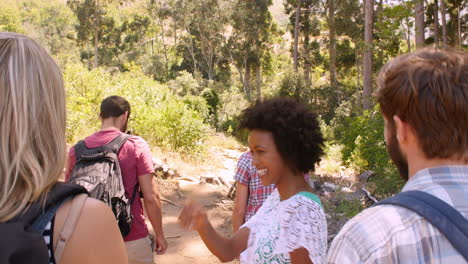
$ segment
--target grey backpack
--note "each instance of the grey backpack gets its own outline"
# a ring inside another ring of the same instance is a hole
[[[130,210],[130,206],[134,200],[138,185],[136,185],[130,201],[126,197],[118,157],[118,153],[121,147],[131,135],[121,134],[114,139],[109,143],[100,147],[94,148],[90,148],[86,147],[83,140],[77,143],[74,148],[76,159],[76,163],[72,171],[68,182],[78,184],[86,188],[89,193],[90,197],[98,199],[109,205],[112,209],[118,223],[122,236],[125,237],[129,233],[132,220]]]

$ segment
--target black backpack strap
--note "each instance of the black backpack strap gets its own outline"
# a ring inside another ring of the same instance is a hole
[[[117,154],[123,145],[123,144],[132,136],[124,133],[123,133],[113,139],[112,141],[101,147],[104,149],[112,152]]]
[[[374,206],[389,204],[403,207],[415,212],[424,218],[441,232],[449,241],[456,250],[468,261],[468,220],[454,208],[445,202],[434,196],[422,191],[406,191],[392,197],[379,202],[373,205]]]
[[[60,183],[55,184],[50,191],[46,194],[45,201],[41,199],[34,203],[23,213],[11,220],[13,222],[21,222],[25,224],[30,231],[35,231],[41,233],[45,228],[47,224],[53,217],[60,206],[67,200],[73,197],[78,194],[87,193],[86,189],[78,184]]]
[[[83,158],[88,159],[86,160],[98,159],[102,158],[103,152],[112,152],[117,154],[120,149],[125,142],[132,136],[127,134],[122,133],[107,144],[96,148],[89,148],[85,146],[84,140],[79,141],[74,147],[75,152],[75,156],[77,161]]]
[[[75,152],[75,157],[77,161],[84,155],[88,152],[88,148],[85,146],[84,141],[85,140],[82,140],[75,144],[74,148]]]

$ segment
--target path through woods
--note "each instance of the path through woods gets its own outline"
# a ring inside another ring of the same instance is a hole
[[[211,149],[210,152],[213,157],[213,162],[210,166],[206,166],[201,169],[187,169],[188,175],[178,170],[180,177],[164,180],[158,178],[158,185],[162,198],[167,201],[162,201],[163,211],[163,226],[168,244],[167,252],[163,255],[155,256],[155,263],[160,264],[203,264],[221,263],[215,256],[211,254],[195,231],[186,231],[181,228],[177,220],[177,218],[183,206],[185,199],[189,197],[194,197],[202,203],[207,208],[210,218],[216,229],[228,235],[231,235],[231,218],[233,202],[225,197],[229,189],[228,186],[203,183],[198,183],[201,176],[207,177],[218,176],[223,178],[225,182],[229,184],[233,182],[233,176],[238,157],[241,155],[242,151],[223,149]],[[147,226],[151,229],[151,225],[147,219]]]

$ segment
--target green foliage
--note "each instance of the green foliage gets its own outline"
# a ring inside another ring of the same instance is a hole
[[[356,171],[361,172],[368,170],[375,171],[377,175],[373,180],[376,185],[376,193],[380,195],[386,195],[399,191],[403,183],[386,150],[384,136],[384,122],[381,114],[376,106],[374,109],[365,111],[359,115],[354,115],[350,113],[348,116],[342,118],[335,128],[335,140],[343,147],[341,151],[343,161],[347,164],[353,167]]]
[[[184,103],[176,99],[171,99],[166,104],[162,105],[158,112],[154,115],[152,120],[150,120],[150,124],[154,127],[153,132],[154,137],[162,146],[170,149],[173,151],[178,151],[189,154],[194,154],[199,153],[202,149],[202,143],[205,139],[207,135],[207,128],[199,114],[195,110],[191,109]]]
[[[358,214],[358,213],[364,209],[360,201],[356,199],[349,200],[343,199],[338,205],[335,212],[344,214],[346,217],[351,218]]]
[[[76,56],[75,42],[74,37],[74,28],[73,26],[76,22],[73,12],[65,5],[57,0],[53,0],[45,2],[36,0],[29,0],[23,2],[21,6],[22,11],[23,21],[28,27],[29,34],[48,49],[52,55],[61,55],[66,54]]]
[[[0,0],[0,31],[15,32],[20,33],[24,33],[24,29],[23,28],[19,10],[13,1],[4,0]]]
[[[130,117],[129,129],[135,134],[143,137],[151,145],[159,146],[174,151],[178,151],[188,154],[196,154],[202,150],[202,143],[208,132],[208,128],[203,122],[203,118],[208,115],[208,108],[204,98],[195,96],[177,97],[172,94],[167,86],[159,84],[150,78],[144,75],[137,66],[128,65],[129,71],[124,73],[110,73],[101,68],[94,69],[89,71],[80,65],[69,65],[64,74],[67,90],[67,107],[68,111],[67,134],[67,142],[75,142],[97,130],[99,125],[99,105],[105,97],[116,94],[125,97],[130,103],[132,107],[132,113]]]
[[[204,98],[208,106],[209,115],[208,119],[208,123],[210,124],[217,129],[218,129],[218,125],[219,119],[218,112],[220,105],[220,99],[218,94],[216,91],[216,87],[213,87],[213,85],[208,86],[210,87],[204,89],[201,96]]]
[[[202,88],[197,81],[192,75],[192,74],[186,71],[181,71],[183,72],[180,72],[176,79],[169,81],[168,84],[169,88],[173,91],[173,93],[180,96],[191,95],[199,95],[202,89]]]
[[[327,155],[337,159],[336,163],[327,165],[330,172],[337,171],[343,163],[359,171],[371,169],[379,174],[374,180],[381,194],[393,192],[402,186],[396,171],[386,153],[383,138],[382,118],[377,110],[362,113],[362,57],[365,47],[363,41],[364,25],[363,2],[358,0],[335,1],[336,65],[337,84],[330,85],[329,74],[329,36],[328,11],[324,1],[302,0],[298,28],[298,70],[292,71],[293,38],[297,0],[274,1],[216,0],[135,0],[131,1],[111,0],[0,0],[0,31],[13,31],[23,33],[38,41],[56,58],[63,69],[67,87],[68,113],[67,134],[69,143],[73,143],[99,128],[98,107],[104,97],[114,94],[124,95],[132,105],[130,129],[151,143],[172,150],[194,153],[199,152],[209,126],[230,133],[245,143],[247,132],[238,130],[240,113],[255,99],[254,92],[260,82],[262,99],[277,95],[291,96],[310,105],[321,119],[323,129],[328,141],[326,148]],[[376,1],[374,7],[373,76],[389,59],[409,50],[412,43],[414,1]],[[448,44],[458,44],[458,23],[461,23],[461,38],[465,37],[468,14],[458,14],[463,8],[463,0],[446,0]],[[434,22],[432,1],[426,7],[426,32],[430,35]],[[269,10],[274,10],[275,17],[282,17],[280,22],[274,20]],[[100,60],[93,66],[95,56]]]
[[[202,118],[204,122],[207,122],[210,116],[209,107],[205,98],[201,96],[187,95],[185,96],[180,98],[185,105],[190,109],[196,111],[201,118]]]
[[[304,77],[302,73],[297,73],[290,71],[284,77],[281,81],[280,86],[278,93],[279,96],[288,96],[293,97],[300,101],[306,102],[310,102],[311,96],[310,91],[306,85]]]

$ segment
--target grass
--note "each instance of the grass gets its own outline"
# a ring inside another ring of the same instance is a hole
[[[172,169],[177,171],[182,176],[189,176],[197,178],[205,174],[210,171],[216,171],[220,169],[225,169],[223,161],[226,159],[223,155],[233,156],[231,158],[237,159],[238,152],[246,151],[246,147],[242,145],[233,137],[224,135],[223,133],[212,133],[203,144],[203,151],[194,155],[186,155],[182,153],[168,151],[162,148],[154,147],[152,152],[154,157],[160,159]],[[227,153],[224,149],[231,150],[231,153]]]
[[[210,147],[214,147],[227,149],[236,150],[243,150],[245,147],[233,137],[232,136],[228,136],[223,133],[216,132],[208,136],[208,138],[205,143],[208,148]]]
[[[364,209],[360,201],[356,199],[352,199],[354,200],[342,200],[338,205],[336,209],[337,214],[338,213],[343,213],[346,217],[351,218],[358,214],[360,212]]]

